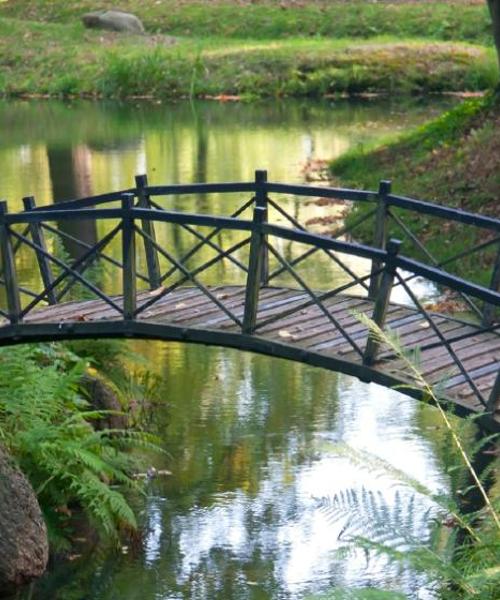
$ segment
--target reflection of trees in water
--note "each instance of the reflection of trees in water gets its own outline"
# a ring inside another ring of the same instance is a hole
[[[129,151],[140,152],[142,145],[142,137],[136,135],[136,137],[124,139],[119,138],[102,141],[89,141],[85,147],[96,152],[122,152]]]
[[[196,140],[195,153],[194,157],[195,163],[193,170],[193,183],[203,183],[207,182],[208,170],[208,130],[206,122],[208,115],[206,111],[202,110],[194,104],[192,104],[192,116],[194,125]],[[208,199],[206,195],[202,194],[197,196],[196,211],[203,212],[207,207]]]
[[[47,146],[47,153],[54,203],[60,202],[90,195],[92,194],[91,171],[91,155],[88,147],[84,144],[76,146]],[[97,244],[97,229],[95,220],[83,220],[79,221],[65,220],[57,223],[57,227],[62,231],[90,245]],[[71,240],[63,239],[63,245],[65,250],[72,259],[78,259],[86,251],[82,246]]]

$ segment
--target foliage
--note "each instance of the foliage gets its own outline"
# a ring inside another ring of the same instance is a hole
[[[475,90],[489,88],[497,82],[496,64],[492,53],[484,54],[476,48],[457,45],[435,44],[430,47],[425,43],[377,39],[369,45],[355,44],[344,39],[334,42],[296,40],[280,42],[228,45],[217,41],[212,48],[167,50],[140,51],[126,54],[122,52],[110,54],[101,76],[101,88],[104,94],[113,96],[146,95],[165,97],[188,96],[195,91],[198,96],[224,94],[268,96],[322,96],[327,94],[376,92],[397,93],[436,92],[467,89]],[[196,85],[193,91],[193,74],[196,74]]]
[[[116,537],[121,529],[136,529],[135,517],[121,490],[127,489],[139,492],[141,487],[131,476],[136,462],[127,451],[132,448],[158,449],[150,435],[133,431],[93,430],[92,421],[103,416],[102,412],[92,411],[78,391],[79,381],[86,367],[85,362],[65,348],[47,344],[36,346],[22,346],[0,351],[0,438],[15,458],[35,489],[49,528],[51,540],[56,547],[67,543],[71,528],[71,514],[76,509],[84,513],[104,536]]]

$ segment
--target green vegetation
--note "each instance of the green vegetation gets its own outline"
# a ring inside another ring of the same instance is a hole
[[[381,179],[392,179],[394,192],[493,216],[500,216],[498,198],[500,179],[499,157],[500,153],[500,117],[498,107],[498,96],[491,94],[484,98],[467,101],[436,119],[410,132],[372,148],[357,148],[334,161],[330,166],[330,170],[337,183],[344,186],[375,189]],[[436,219],[396,211],[415,234],[426,243],[426,247],[433,255],[444,259],[486,238],[484,231]],[[478,274],[478,258],[475,254],[459,263],[460,274],[476,275],[482,282],[488,284],[489,271],[486,267],[495,259],[493,250],[481,263],[483,267]],[[372,224],[368,224],[357,230],[360,237],[370,243],[373,229]],[[370,207],[356,205],[347,219],[352,223]],[[446,227],[448,241],[445,246],[439,236]],[[392,225],[389,234],[398,237],[402,233]],[[412,253],[411,244],[405,244],[405,253]]]
[[[30,481],[36,493],[48,527],[50,541],[53,549],[67,548],[71,542],[71,533],[75,523],[74,517],[83,513],[88,520],[103,537],[116,538],[120,531],[133,531],[136,527],[135,516],[124,495],[123,490],[141,492],[141,485],[131,476],[140,463],[128,450],[134,449],[158,450],[151,437],[144,432],[94,427],[97,421],[107,416],[106,412],[93,410],[80,390],[80,381],[87,367],[87,362],[63,346],[41,344],[0,350],[0,438]],[[108,352],[110,346],[105,344],[108,363],[112,360]]]
[[[84,29],[79,16],[95,6],[90,2],[8,2],[0,3],[0,94],[111,97],[144,97],[167,98],[231,95],[248,97],[277,96],[320,96],[332,94],[388,93],[410,93],[483,90],[496,84],[498,76],[487,11],[484,6],[464,6],[459,9],[446,3],[437,5],[310,2],[301,7],[291,5],[281,8],[272,3],[234,7],[232,2],[198,3],[152,2],[140,7],[137,2],[125,2],[121,8],[134,11],[143,17],[150,35],[136,36]]]
[[[334,161],[330,167],[331,173],[346,184],[375,188],[380,178],[393,179],[394,190],[436,201],[445,196],[449,205],[483,212],[496,209],[494,201],[496,190],[500,181],[500,175],[487,164],[476,164],[477,169],[471,169],[471,162],[477,159],[481,147],[487,146],[492,159],[495,153],[493,147],[498,137],[497,99],[492,95],[485,98],[469,100],[432,121],[395,139],[391,139],[373,148],[357,148]],[[485,180],[482,186],[482,196],[468,193],[472,183],[480,178]]]
[[[440,1],[431,3],[383,2],[371,3],[364,0],[339,1],[331,0],[307,0],[302,2],[266,0],[256,2],[228,0],[183,0],[163,0],[159,1],[122,0],[119,4],[121,10],[136,13],[143,21],[147,31],[178,36],[235,38],[240,39],[280,39],[288,37],[370,38],[374,36],[387,35],[399,37],[424,37],[434,40],[464,41],[488,45],[492,44],[489,15],[485,2],[457,2]],[[63,0],[8,0],[0,5],[0,14],[18,19],[66,23],[76,23],[82,14],[92,10],[117,8],[115,0],[103,0],[97,4],[92,0],[78,0],[70,2]]]

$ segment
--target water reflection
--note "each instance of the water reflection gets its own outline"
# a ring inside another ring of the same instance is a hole
[[[434,493],[448,486],[430,442],[423,436],[416,417],[432,410],[383,387],[362,385],[350,378],[275,359],[193,346],[148,344],[165,382],[164,394],[169,404],[168,413],[158,413],[156,425],[173,457],[168,464],[174,475],[169,481],[153,480],[142,512],[145,535],[142,551],[137,555],[117,557],[113,564],[105,563],[113,585],[92,597],[109,599],[150,598],[303,598],[335,586],[376,585],[403,590],[411,597],[425,598],[425,581],[414,574],[391,567],[381,558],[369,558],[361,551],[341,560],[337,553],[354,514],[360,535],[371,519],[356,510],[337,513],[328,502],[340,494],[356,494],[360,505],[378,502],[388,527],[396,516],[404,520],[403,531],[417,537],[425,537],[435,509],[426,497],[405,483],[396,469],[425,483]],[[390,460],[392,471],[380,464],[377,458]],[[64,585],[60,597],[52,587],[53,598],[64,597]]]
[[[135,106],[108,103],[0,102],[0,158],[4,167],[1,194],[19,209],[22,196],[35,195],[40,203],[93,192],[98,193],[131,186],[135,174],[148,171],[151,183],[239,180],[251,179],[256,168],[267,168],[274,180],[297,181],[301,180],[301,168],[309,158],[334,158],[352,147],[407,128],[443,110],[452,101],[436,100],[430,105],[416,100],[403,103],[379,102],[271,102],[253,105],[205,103],[163,105],[143,104]]]

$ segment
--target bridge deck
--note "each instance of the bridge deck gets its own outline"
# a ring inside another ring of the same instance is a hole
[[[333,361],[335,369],[341,364],[347,367],[342,370],[364,379],[392,384],[414,382],[407,365],[388,347],[382,347],[374,367],[364,367],[360,357],[347,340],[315,304],[288,316],[279,316],[309,299],[304,291],[287,288],[269,287],[263,288],[260,293],[257,323],[262,323],[274,315],[277,319],[259,328],[251,336],[242,334],[237,325],[205,294],[196,287],[182,287],[164,296],[138,317],[136,322],[162,326],[170,326],[183,332],[183,339],[189,339],[188,331],[204,332],[204,336],[191,339],[208,343],[221,343],[220,334],[238,334],[244,347],[324,366]],[[484,410],[463,374],[424,317],[414,309],[391,303],[385,325],[398,336],[401,347],[408,349],[418,348],[421,373],[429,383],[440,384],[444,397],[468,411],[480,412]],[[500,336],[495,333],[481,332],[474,326],[444,315],[434,315],[434,321],[448,340],[468,336],[451,344],[478,389],[487,397],[493,386],[500,364]],[[25,325],[56,324],[63,328],[70,323],[123,322],[123,317],[101,300],[89,300],[50,306],[30,313],[25,320]],[[373,316],[373,302],[365,298],[343,295],[339,295],[323,302],[324,306],[355,342],[364,347],[367,336],[367,327],[358,320],[357,313]],[[243,318],[245,296],[245,286],[225,286],[208,288],[235,316]],[[137,300],[145,300],[158,292],[140,292]],[[500,407],[496,406],[495,420],[500,424]],[[158,338],[176,338],[159,333]],[[0,321],[0,343],[3,328]],[[116,298],[117,305],[121,305],[121,298]],[[267,347],[261,343],[272,343]]]

